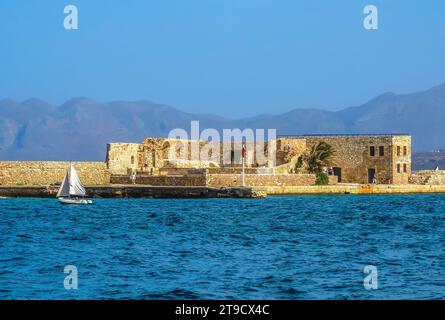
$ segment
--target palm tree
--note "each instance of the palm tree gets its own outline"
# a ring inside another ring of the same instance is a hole
[[[309,173],[317,173],[321,172],[323,168],[329,166],[332,160],[335,155],[335,151],[331,145],[325,142],[321,141],[313,146],[310,153],[303,156],[304,163],[306,162]]]

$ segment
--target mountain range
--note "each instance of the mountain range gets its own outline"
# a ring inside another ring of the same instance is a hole
[[[146,100],[129,102],[125,101],[116,101],[105,103],[87,98],[74,98],[59,106],[54,106],[44,101],[34,98],[21,102],[8,99],[0,100],[0,160],[66,160],[91,161],[104,160],[107,142],[141,142],[145,137],[154,136],[165,137],[173,128],[182,128],[190,133],[190,121],[199,120],[201,129],[212,128],[219,130],[227,128],[277,129],[277,135],[305,134],[406,133],[413,135],[413,151],[426,151],[434,149],[445,149],[445,83],[425,91],[408,94],[385,93],[362,105],[346,108],[339,111],[330,111],[315,109],[295,109],[279,115],[266,114],[235,120],[210,114],[194,114],[183,112],[175,108]]]

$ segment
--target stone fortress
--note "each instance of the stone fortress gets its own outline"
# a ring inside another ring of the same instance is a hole
[[[381,135],[322,135],[280,136],[276,139],[263,142],[260,149],[264,155],[262,159],[253,143],[246,142],[245,186],[253,188],[266,188],[271,193],[305,193],[305,187],[315,186],[315,174],[296,173],[295,165],[298,158],[319,142],[325,142],[331,145],[336,151],[331,164],[334,173],[328,177],[332,193],[341,190],[346,192],[349,185],[360,185],[367,189],[376,177],[378,187],[415,184],[424,185],[428,184],[441,185],[445,184],[444,171],[411,173],[411,136],[402,134],[385,134]],[[218,143],[221,151],[212,155],[215,146],[212,142],[163,138],[147,138],[141,143],[108,143],[105,162],[74,162],[82,181],[88,186],[131,185],[149,186],[226,187],[238,187],[242,185],[241,142]],[[44,186],[60,184],[69,162],[0,162],[0,186]],[[193,159],[188,153],[184,156],[181,152],[184,146],[191,150],[194,144],[209,154],[210,160]],[[172,160],[172,151],[175,156]]]
[[[333,161],[331,165],[334,170],[334,175],[338,178],[338,182],[351,183],[359,183],[363,184],[372,183],[373,177],[376,177],[378,184],[408,184],[411,174],[411,139],[410,135],[393,134],[389,135],[318,135],[295,137],[284,137],[278,140],[278,143],[281,147],[278,152],[280,161],[283,158],[287,160],[291,167],[295,165],[295,159],[305,151],[309,149],[316,144],[323,141],[331,145],[336,152]],[[282,145],[290,145],[290,151],[288,155],[283,154]]]
[[[275,140],[264,143],[265,155],[269,152],[277,155],[273,158],[268,157],[267,161],[260,164],[257,160],[257,154],[253,143],[246,143],[247,147],[246,162],[246,186],[310,185],[314,184],[315,176],[310,174],[298,174],[294,172],[295,164],[298,158],[319,142],[328,142],[336,151],[332,164],[334,175],[330,177],[330,183],[352,183],[369,184],[375,176],[379,184],[408,184],[411,174],[411,137],[407,135],[308,135],[306,136],[282,136]],[[156,138],[147,138],[141,144],[127,143],[110,143],[107,147],[107,168],[112,176],[111,181],[115,183],[129,183],[129,178],[132,172],[136,172],[136,183],[155,185],[163,181],[163,184],[172,185],[179,182],[178,178],[182,177],[184,182],[189,177],[190,183],[194,183],[197,177],[201,177],[206,185],[217,186],[239,186],[241,174],[241,144],[233,144],[227,148],[221,145],[220,150],[225,150],[213,161],[201,161],[183,157],[174,161],[169,156],[169,149],[179,150],[186,144],[189,150],[193,141],[187,140]],[[202,141],[195,141],[202,149],[210,142]]]

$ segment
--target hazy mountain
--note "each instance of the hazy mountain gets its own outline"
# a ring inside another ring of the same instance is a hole
[[[337,112],[309,109],[296,109],[280,115],[262,115],[245,119],[233,120],[209,114],[192,114],[183,112],[171,107],[144,100],[131,102],[121,101],[103,103],[87,98],[75,98],[57,107],[35,98],[20,103],[9,99],[0,100],[0,160],[104,160],[106,143],[111,142],[139,142],[148,136],[166,136],[171,129],[182,128],[190,132],[190,120],[200,120],[200,129],[213,128],[220,130],[224,128],[276,128],[279,134],[350,133],[408,133],[412,135],[414,151],[426,151],[445,147],[445,83],[426,91],[404,95],[386,93],[360,106],[348,108]]]
[[[438,166],[440,170],[445,170],[445,150],[436,150],[431,152],[424,152],[414,153],[412,157],[412,166],[413,170],[435,170]]]

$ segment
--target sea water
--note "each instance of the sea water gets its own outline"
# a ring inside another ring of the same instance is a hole
[[[98,199],[91,206],[61,205],[54,199],[0,199],[0,299],[443,299],[445,295],[445,195],[354,195],[312,196],[284,196],[255,199]],[[377,273],[377,289],[365,289],[365,266],[375,266]],[[77,269],[77,289],[66,289],[64,268],[71,265]]]

